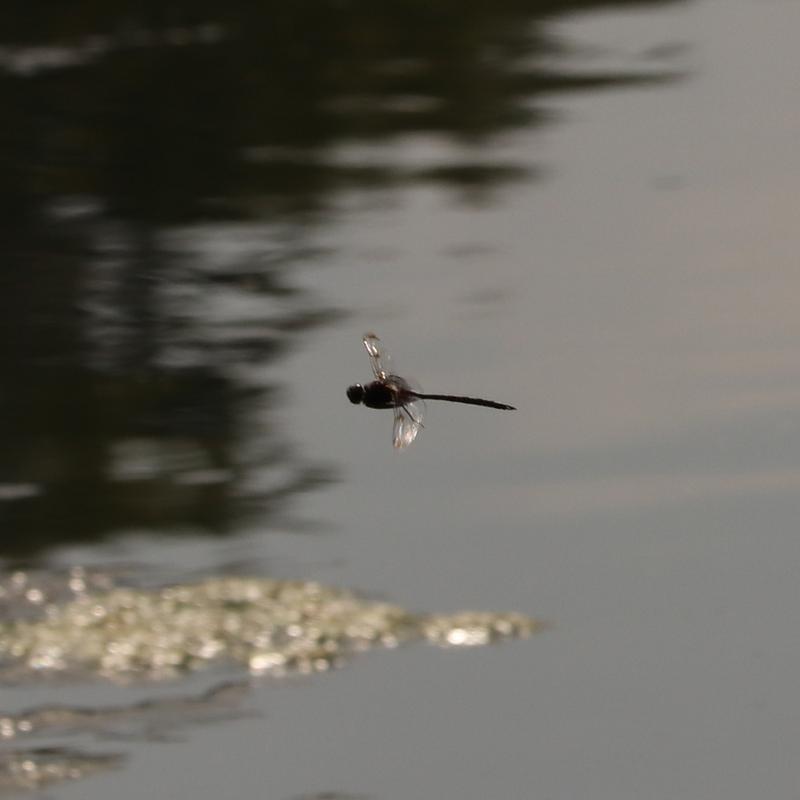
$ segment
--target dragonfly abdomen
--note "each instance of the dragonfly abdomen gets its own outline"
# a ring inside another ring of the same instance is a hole
[[[436,400],[481,406],[503,410],[517,410],[514,406],[484,399],[470,397],[441,394],[433,394],[413,392],[413,396],[427,400]]]

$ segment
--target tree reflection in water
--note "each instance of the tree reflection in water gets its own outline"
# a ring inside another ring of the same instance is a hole
[[[306,262],[311,234],[343,187],[385,187],[427,181],[453,186],[483,201],[507,181],[535,177],[520,165],[491,158],[487,142],[510,129],[544,122],[540,99],[544,94],[663,78],[652,73],[568,74],[541,65],[555,47],[545,25],[553,15],[609,5],[588,0],[502,0],[498,3],[428,2],[267,3],[213,2],[48,4],[47,14],[32,13],[30,4],[9,0],[0,11],[0,255],[0,315],[4,328],[0,353],[0,506],[5,556],[33,556],[57,543],[101,540],[124,528],[233,531],[242,512],[257,510],[263,522],[290,498],[334,477],[328,470],[303,462],[275,427],[259,416],[258,447],[252,449],[255,411],[275,406],[277,387],[241,378],[242,366],[275,362],[299,334],[332,318],[313,296],[294,290],[291,272]],[[341,157],[347,144],[388,141],[413,132],[439,136],[458,145],[449,159],[424,167]],[[203,324],[204,311],[221,308],[221,293],[235,311],[219,322]],[[228,259],[223,245],[247,231],[253,244]],[[252,479],[268,467],[282,477],[269,485]],[[204,233],[207,248],[199,254],[188,244]]]

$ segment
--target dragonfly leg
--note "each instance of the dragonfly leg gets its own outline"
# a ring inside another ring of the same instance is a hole
[[[413,423],[421,428],[425,427],[421,420],[415,418],[414,416],[406,406],[402,406],[401,410]]]

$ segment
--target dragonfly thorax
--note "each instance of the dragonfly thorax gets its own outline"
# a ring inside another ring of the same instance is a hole
[[[393,408],[401,404],[403,400],[395,387],[382,381],[373,381],[365,386],[358,384],[351,385],[347,391],[347,395],[351,402],[355,404],[362,403],[367,407],[375,409],[382,409]]]

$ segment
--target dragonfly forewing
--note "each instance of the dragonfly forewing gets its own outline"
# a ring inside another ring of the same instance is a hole
[[[377,380],[386,380],[391,373],[391,358],[384,348],[378,336],[373,333],[367,333],[363,338],[363,343],[368,354],[373,372]]]

